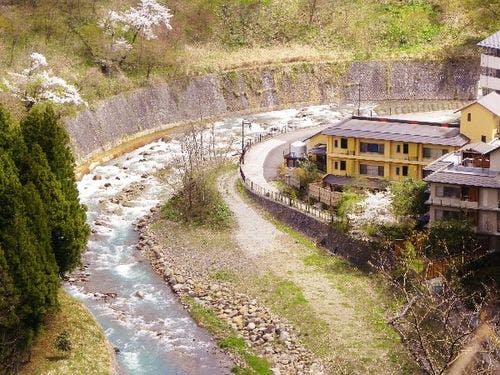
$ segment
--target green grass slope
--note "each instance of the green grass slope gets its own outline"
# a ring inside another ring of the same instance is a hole
[[[8,76],[8,71],[19,71],[27,66],[29,53],[36,51],[46,55],[52,71],[78,86],[86,100],[91,103],[99,99],[126,90],[179,76],[273,63],[301,61],[410,58],[444,58],[477,55],[475,43],[500,28],[500,0],[494,0],[218,0],[158,0],[173,10],[172,31],[159,33],[159,38],[153,41],[138,40],[134,49],[124,61],[103,69],[102,61],[110,59],[110,39],[98,25],[110,9],[123,10],[136,5],[138,0],[12,0],[0,2],[0,77]],[[6,95],[0,93],[0,102],[14,102]]]

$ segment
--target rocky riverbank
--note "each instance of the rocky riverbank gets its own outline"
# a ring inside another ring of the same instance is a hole
[[[156,272],[162,276],[165,281],[180,298],[186,308],[189,308],[184,297],[190,297],[197,303],[215,312],[218,318],[230,325],[238,334],[242,336],[249,347],[259,355],[265,358],[270,362],[274,374],[324,374],[323,366],[314,358],[313,354],[302,346],[293,327],[282,319],[278,317],[255,299],[237,289],[234,284],[219,280],[215,281],[209,277],[207,272],[211,267],[210,263],[204,267],[194,266],[189,257],[183,256],[178,256],[161,245],[162,241],[158,237],[158,233],[151,229],[151,224],[160,219],[158,207],[136,223],[136,229],[139,235],[139,240],[137,248],[151,263]],[[242,361],[235,357],[236,362]]]

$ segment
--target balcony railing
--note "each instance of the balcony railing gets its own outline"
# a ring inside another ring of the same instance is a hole
[[[445,197],[441,198],[431,197],[427,202],[427,204],[438,206],[447,207],[452,207],[466,209],[479,209],[479,202],[470,201],[466,200],[462,200],[458,198],[447,198]]]
[[[480,78],[480,84],[479,82],[480,87],[495,90],[500,90],[500,78],[490,77],[492,76],[481,75]]]
[[[481,67],[483,67],[500,70],[500,57],[482,54],[481,57]]]

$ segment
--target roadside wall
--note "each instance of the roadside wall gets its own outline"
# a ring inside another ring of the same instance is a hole
[[[240,113],[265,111],[302,104],[330,103],[338,100],[357,101],[359,93],[362,100],[376,101],[382,100],[460,99],[466,100],[475,98],[478,78],[478,62],[394,61],[390,62],[370,61],[347,63],[302,63],[240,70],[185,78],[172,82],[121,94],[103,101],[67,120],[66,124],[74,146],[77,162],[81,165],[92,158],[129,140],[175,127],[185,122],[220,118]],[[151,141],[151,137],[146,137],[143,142]]]
[[[246,191],[251,198],[275,218],[285,223],[294,229],[312,238],[320,245],[324,247],[333,254],[341,256],[359,269],[366,271],[371,271],[372,269],[369,262],[375,254],[373,248],[369,245],[361,241],[354,239],[312,216],[294,208],[274,201],[257,194],[251,190],[245,185]]]

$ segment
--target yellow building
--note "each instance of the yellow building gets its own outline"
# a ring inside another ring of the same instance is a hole
[[[459,110],[461,112],[460,129],[461,133],[470,138],[471,142],[489,142],[499,137],[500,131],[500,95],[493,91],[487,95],[468,105]]]
[[[405,177],[423,178],[423,168],[436,159],[467,144],[469,139],[460,133],[460,128],[448,124],[354,116],[336,124],[311,137],[308,141],[308,146],[312,149],[318,149],[321,144],[326,144],[326,171],[329,176],[323,181],[332,181],[332,185],[343,185],[346,177],[335,179],[334,176],[363,177],[394,180]]]

